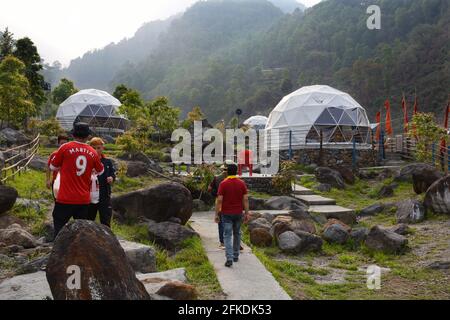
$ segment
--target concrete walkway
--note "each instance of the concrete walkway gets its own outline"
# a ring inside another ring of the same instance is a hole
[[[214,212],[202,212],[200,213],[194,213],[191,219],[191,225],[200,235],[209,260],[213,265],[217,275],[220,284],[228,300],[292,300],[289,296],[274,278],[270,272],[266,270],[264,266],[252,252],[250,248],[244,246],[244,250],[241,254],[239,262],[234,264],[232,268],[228,268],[224,266],[225,260],[225,251],[218,248],[219,243],[218,238],[218,229],[217,225],[214,221]]]

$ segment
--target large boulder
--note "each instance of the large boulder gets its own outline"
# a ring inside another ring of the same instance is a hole
[[[147,169],[149,169],[148,165],[144,162],[138,161],[131,161],[127,162],[127,170],[126,175],[131,178],[147,175],[149,170]]]
[[[304,209],[308,208],[301,201],[295,198],[287,196],[275,196],[266,201],[265,206],[266,204],[266,209],[275,210],[289,210]]]
[[[37,245],[35,238],[18,224],[12,224],[8,228],[0,230],[0,241],[8,245],[16,245],[21,246],[25,248],[35,248]]]
[[[1,216],[0,217],[0,229],[5,229],[14,224],[17,224],[21,226],[22,227],[26,227],[26,223],[22,220],[16,217],[11,215],[6,214]]]
[[[379,199],[393,197],[394,195],[394,193],[395,185],[385,185],[380,189],[378,193],[378,197]]]
[[[426,209],[438,214],[445,214],[450,215],[450,175],[448,175],[435,182],[427,191],[425,196],[424,205]]]
[[[294,232],[290,231],[287,231],[279,235],[277,239],[280,250],[285,253],[294,254],[310,252],[318,252],[322,249],[323,242],[321,238],[315,235],[302,231],[298,231]]]
[[[425,211],[424,207],[420,201],[409,199],[410,200],[405,200],[397,204],[397,213],[396,215],[398,223],[415,223],[422,222],[425,218]]]
[[[253,229],[250,233],[250,242],[254,245],[260,247],[270,247],[272,244],[273,239],[271,234],[270,233],[267,229],[259,228],[255,228],[257,229]]]
[[[164,296],[174,300],[184,300],[182,301],[197,300],[198,298],[198,294],[195,288],[191,285],[178,281],[169,282],[156,292],[157,295]]]
[[[46,276],[55,300],[149,300],[150,298],[143,284],[137,279],[134,271],[121,245],[109,228],[91,221],[77,220],[67,224],[61,231],[55,241],[53,249],[46,268]],[[79,290],[76,286],[77,282],[72,279],[79,279]],[[78,267],[79,274],[74,266]],[[73,287],[67,284],[75,285]]]
[[[272,225],[271,223],[264,218],[258,218],[253,220],[248,223],[248,229],[250,232],[255,229],[264,229],[269,231],[271,229]]]
[[[40,171],[46,171],[48,168],[48,159],[45,158],[38,155],[35,155],[31,161],[29,165],[29,168]]]
[[[356,179],[352,169],[348,167],[339,166],[331,168],[339,172],[343,178],[345,183],[354,185],[353,184],[355,183]]]
[[[333,243],[344,244],[349,240],[350,236],[349,232],[340,224],[335,223],[337,224],[332,224],[325,229],[323,233],[323,238],[328,242]]]
[[[274,219],[272,223],[272,227],[270,231],[273,236],[277,237],[281,234],[287,231],[291,231],[295,232],[298,231],[302,231],[314,234],[316,233],[316,229],[314,223],[311,219],[295,219],[289,216],[279,216]]]
[[[148,230],[149,232],[149,239],[159,245],[166,249],[171,250],[176,250],[182,248],[183,242],[190,238],[198,236],[196,232],[189,228],[185,226],[176,223],[168,222],[163,222],[161,223],[157,223],[149,224]]]
[[[0,215],[8,211],[12,208],[15,203],[18,196],[17,190],[11,187],[3,185],[0,185]]]
[[[22,145],[27,143],[31,141],[31,139],[26,136],[21,132],[13,129],[11,128],[5,128],[0,131],[0,143],[5,146],[9,147],[13,146]]]
[[[316,178],[320,183],[324,183],[329,184],[338,189],[344,189],[345,185],[344,180],[341,174],[337,171],[333,169],[325,167],[320,167],[315,170],[315,174]]]
[[[299,249],[301,245],[301,238],[293,232],[291,231],[287,231],[279,235],[278,240],[278,245],[281,251],[285,253],[293,254],[298,253]]]
[[[433,167],[424,167],[416,169],[412,174],[414,192],[418,194],[421,194],[427,191],[432,184],[443,177],[444,175],[442,172]]]
[[[361,210],[359,214],[360,217],[365,217],[374,216],[378,214],[383,212],[385,209],[385,205],[381,203],[377,203],[377,204],[372,205]]]
[[[249,200],[249,209],[252,210],[260,211],[261,210],[266,210],[267,208],[265,199],[252,197],[250,195]]]
[[[365,242],[369,233],[369,230],[365,228],[358,228],[360,229],[355,229],[351,231],[350,235],[350,239],[352,240],[355,245],[358,245]]]
[[[168,221],[171,217],[176,217],[180,219],[182,224],[186,224],[189,220],[192,214],[193,201],[190,191],[180,184],[174,183],[164,183],[159,185],[145,189],[136,191],[112,198],[112,204],[113,210],[124,218],[132,218],[145,217],[154,221],[159,222]]]
[[[144,285],[147,292],[152,296],[168,283],[175,281],[185,283],[189,282],[186,275],[186,271],[183,267],[178,269],[168,270],[163,272],[144,274],[137,274],[136,276]]]
[[[294,233],[302,240],[298,249],[299,253],[316,252],[320,252],[322,248],[323,242],[322,238],[314,234],[313,234],[299,230],[295,230]]]
[[[133,268],[135,272],[146,273],[151,273],[157,271],[156,260],[156,253],[155,249],[149,246],[138,243],[122,240],[118,241],[124,250],[129,262]]]
[[[370,231],[368,235],[365,243],[367,247],[373,250],[385,252],[385,253],[396,254],[403,253],[407,247],[408,241],[405,237],[394,232],[392,230],[384,229],[378,226],[374,226]]]
[[[9,300],[21,301],[26,300],[31,300],[40,301],[52,299],[52,295],[48,283],[46,279],[45,272],[41,271],[35,273],[16,276],[12,278],[6,280],[0,283],[0,301]]]
[[[419,172],[425,169],[431,171],[435,170],[435,167],[429,164],[421,163],[415,163],[417,164],[413,164],[407,165],[401,168],[400,171],[395,174],[394,179],[395,181],[400,182],[412,182],[413,180],[413,174],[417,172]]]

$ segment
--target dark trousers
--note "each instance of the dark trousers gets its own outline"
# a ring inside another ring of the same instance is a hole
[[[219,234],[219,239],[221,244],[224,244],[224,227],[222,215],[221,213],[219,216],[218,230]]]
[[[61,230],[70,220],[72,218],[76,220],[81,219],[88,220],[88,213],[89,205],[75,205],[67,204],[55,203],[54,209],[52,214],[54,223],[54,237],[55,239]]]
[[[100,223],[106,226],[111,227],[112,211],[111,199],[104,199],[106,200],[102,200],[97,204],[90,204],[89,206],[88,219],[94,221],[96,220],[97,214],[98,212],[100,216]]]

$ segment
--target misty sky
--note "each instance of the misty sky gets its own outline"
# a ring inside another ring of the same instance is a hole
[[[143,23],[155,20],[162,19],[183,11],[198,0],[164,0],[160,1],[148,0],[53,0],[41,0],[37,1],[23,0],[2,2],[0,9],[0,29],[3,30],[7,25],[16,38],[27,36],[31,38],[36,44],[42,57],[48,62],[58,60],[66,65],[73,59],[92,49],[101,48],[110,43],[119,41],[126,37],[131,37]],[[317,3],[321,0],[305,0],[300,1],[309,7]]]

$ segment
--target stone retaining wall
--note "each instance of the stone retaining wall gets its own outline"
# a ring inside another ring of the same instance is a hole
[[[315,164],[328,167],[339,166],[352,166],[352,149],[322,149],[322,153],[319,149],[304,149],[302,150],[293,150],[293,159],[297,161],[298,163],[306,165]],[[357,158],[356,163],[357,167],[368,167],[377,165],[377,151],[370,149],[356,150]],[[282,156],[287,159],[288,156],[288,151],[283,151]]]
[[[272,177],[241,177],[241,178],[246,184],[249,190],[257,192],[272,193],[269,191],[273,190],[272,179]]]

